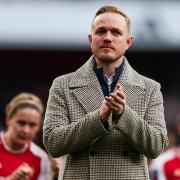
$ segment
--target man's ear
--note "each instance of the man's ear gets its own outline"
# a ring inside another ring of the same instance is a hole
[[[88,40],[91,45],[92,42],[92,35],[90,33],[88,36]]]
[[[133,41],[133,36],[129,36],[127,39],[127,49],[132,45]]]

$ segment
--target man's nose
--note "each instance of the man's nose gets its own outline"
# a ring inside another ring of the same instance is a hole
[[[104,39],[104,41],[110,42],[111,40],[112,42],[112,36],[111,32],[106,32]]]

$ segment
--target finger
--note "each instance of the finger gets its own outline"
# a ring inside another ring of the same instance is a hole
[[[114,93],[109,94],[111,95],[109,96],[115,99],[114,100],[120,103],[121,103],[121,100],[126,100],[126,96],[122,91],[118,91]]]
[[[26,179],[24,174],[21,172],[16,172],[12,175],[12,179],[19,180],[21,180]]]
[[[23,168],[21,168],[24,173],[28,175],[32,175],[33,171],[33,170],[28,164],[24,163],[21,167]]]
[[[112,103],[114,106],[118,106],[119,104],[123,104],[123,106],[126,102],[126,96],[123,94],[120,95],[122,96],[118,96],[114,94],[111,94],[109,98],[106,98],[108,102]]]
[[[107,97],[107,101],[109,101],[111,110],[112,110],[113,114],[115,113],[115,114],[119,115],[124,111],[125,101],[121,99],[122,100],[121,103],[117,103],[116,101],[112,100],[114,98],[111,97]]]
[[[110,102],[109,103],[106,99],[106,96],[102,104],[104,108],[105,108],[109,109],[111,105]]]
[[[113,113],[114,112],[119,114],[124,110],[124,106],[123,105],[115,106],[112,105],[111,108]]]
[[[123,86],[122,85],[118,83],[117,85],[116,83],[116,90],[121,90],[122,91],[123,90]]]
[[[111,107],[111,103],[107,101],[106,100],[106,105],[107,107]]]
[[[105,100],[102,102],[102,104],[99,111],[100,118],[102,122],[107,122],[109,116],[111,112],[111,107],[109,106],[111,106],[109,102]]]
[[[124,104],[122,103],[123,104],[113,103],[115,104],[111,103],[111,106],[110,106],[112,110],[119,111],[117,112],[122,111],[123,108],[124,110]]]

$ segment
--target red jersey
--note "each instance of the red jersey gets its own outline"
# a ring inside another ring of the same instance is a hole
[[[27,145],[23,150],[19,151],[13,151],[7,147],[4,141],[4,134],[2,133],[0,133],[0,177],[6,177],[13,173],[13,171],[19,167],[22,163],[27,163],[33,170],[33,175],[31,179],[32,180],[46,180],[50,179],[51,175],[50,166],[50,162],[48,157],[46,153],[42,149],[32,142],[28,144]]]
[[[180,152],[179,148],[173,147],[175,148],[171,148],[159,156],[159,157],[152,161],[151,166],[150,164],[150,169],[151,179],[154,180],[180,180]]]

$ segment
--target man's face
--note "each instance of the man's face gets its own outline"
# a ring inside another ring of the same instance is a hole
[[[10,135],[11,139],[11,144],[13,147],[20,148],[24,147],[24,146],[27,142],[31,141],[36,134],[39,129],[40,126],[41,116],[39,112],[37,110],[29,108],[24,108],[17,110],[17,111],[12,118],[10,118],[7,122],[8,127],[8,131]]]
[[[101,14],[95,18],[92,26],[92,30],[90,35],[89,36],[89,40],[91,47],[91,49],[97,60],[101,62],[102,63],[110,63],[114,61],[116,61],[123,56],[125,52],[130,46],[132,42],[132,38],[129,34],[128,31],[127,24],[124,17],[121,15],[117,13],[108,12],[106,13]]]

